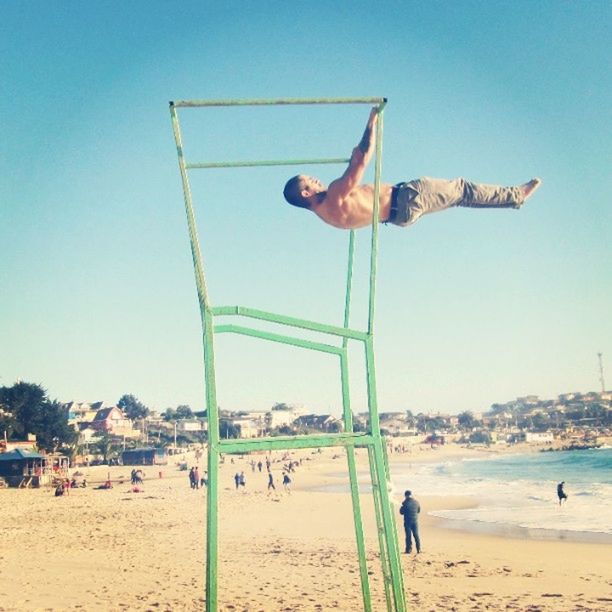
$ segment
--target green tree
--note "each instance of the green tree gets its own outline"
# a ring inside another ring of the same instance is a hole
[[[543,432],[548,430],[550,424],[550,420],[549,416],[542,413],[537,413],[532,416],[531,424],[533,429],[538,432]]]
[[[108,459],[115,454],[116,450],[114,441],[113,437],[106,432],[100,432],[94,436],[95,442],[95,447],[98,453],[102,455],[104,463],[108,463]]]
[[[32,383],[20,382],[10,387],[0,387],[0,405],[2,409],[0,420],[10,439],[23,439],[29,434],[36,435],[38,447],[47,451],[57,451],[61,446],[73,443],[77,435],[74,429],[68,425],[67,415],[59,402],[49,399],[45,390],[42,386]]]
[[[224,439],[231,438],[240,438],[240,428],[229,421],[225,420],[221,420],[219,426],[220,438]]]
[[[117,403],[117,405],[124,413],[128,419],[133,420],[143,419],[147,417],[150,412],[148,408],[133,395],[129,394],[124,394]]]
[[[176,419],[188,419],[193,418],[193,412],[189,405],[179,405],[176,409],[175,416],[176,414]]]
[[[469,439],[470,443],[490,445],[491,441],[491,437],[489,433],[485,431],[475,431],[470,434]]]
[[[465,431],[473,429],[476,424],[476,420],[474,417],[472,412],[468,411],[464,411],[458,415],[458,422],[460,427]]]
[[[410,410],[406,410],[406,424],[410,427],[415,427],[416,423],[416,419],[412,412]]]
[[[275,411],[286,411],[291,409],[291,408],[287,403],[283,402],[278,402],[273,405],[271,409]]]
[[[40,413],[37,422],[37,444],[39,448],[42,448],[50,452],[56,452],[59,448],[64,446],[68,447],[73,444],[78,438],[78,434],[72,426],[68,424],[65,411],[60,403],[55,401],[47,401]]]
[[[8,438],[10,437],[15,428],[16,420],[14,415],[9,409],[6,405],[0,404],[0,435],[3,435],[3,432],[6,432]]]

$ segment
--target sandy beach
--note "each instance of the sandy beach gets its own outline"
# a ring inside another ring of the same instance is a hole
[[[81,468],[91,485],[56,498],[52,490],[0,490],[2,505],[2,545],[0,553],[0,610],[204,610],[205,509],[206,489],[190,490],[187,472],[178,470],[175,460],[161,468],[146,467],[142,492],[131,492],[130,467],[110,467],[114,488],[107,491],[93,489],[95,482],[104,480],[109,468],[102,466]],[[344,451],[329,449],[320,453],[308,451],[293,454],[294,460],[303,460],[294,473],[291,493],[282,490],[281,453],[273,454],[276,492],[268,495],[266,470],[252,472],[250,457],[227,459],[221,468],[220,505],[219,609],[254,611],[329,610],[362,610],[350,497],[347,493],[319,491],[323,487],[348,482]],[[612,606],[612,548],[607,544],[513,538],[451,530],[427,513],[438,508],[454,508],[474,502],[450,497],[422,498],[415,492],[421,503],[423,553],[402,556],[408,610],[610,610]],[[371,497],[363,493],[362,501],[374,611],[386,609]],[[481,451],[451,447],[434,451],[390,456],[391,470],[401,462],[438,461],[445,457]],[[233,475],[243,470],[247,486],[236,491]],[[366,454],[358,452],[358,468],[366,469]],[[403,527],[398,519],[399,538],[403,538]],[[189,455],[184,457],[191,466],[196,460]]]

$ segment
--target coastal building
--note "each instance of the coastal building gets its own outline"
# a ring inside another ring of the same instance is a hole
[[[389,413],[380,413],[380,423],[381,429],[386,435],[399,436],[413,436],[417,434],[417,431],[413,421],[408,422],[406,412],[389,412]]]
[[[207,432],[207,419],[181,419],[176,421],[175,420],[177,431],[184,432]],[[166,424],[171,426],[173,425],[172,421]]]
[[[549,431],[545,432],[525,432],[525,442],[535,444],[542,444],[549,443],[553,442],[554,438],[553,433]]]
[[[68,458],[62,455],[44,455],[32,450],[18,449],[0,453],[0,477],[8,486],[21,488],[36,487],[51,483],[54,477],[67,477],[68,469]]]
[[[63,408],[66,414],[69,424],[74,425],[85,423],[89,423],[93,421],[98,411],[105,408],[111,408],[113,406],[102,401],[90,402],[80,402],[72,401],[63,404]]]
[[[168,461],[166,452],[163,448],[145,447],[137,448],[124,450],[121,455],[123,465],[131,465],[135,466],[140,465],[166,465]]]
[[[291,425],[301,416],[305,413],[303,410],[294,406],[290,406],[285,404],[277,404],[266,414],[267,426],[271,429],[278,427]]]
[[[259,421],[246,416],[242,417],[239,417],[232,419],[231,424],[235,427],[239,429],[241,438],[252,438],[261,437],[264,432],[264,425]]]
[[[91,424],[91,428],[99,432],[111,433],[117,435],[125,435],[132,434],[132,424],[130,420],[125,417],[121,409],[115,406],[98,410]]]
[[[298,428],[305,428],[319,430],[325,432],[339,432],[343,430],[343,424],[341,420],[331,415],[308,414],[298,417],[294,422],[294,426]]]

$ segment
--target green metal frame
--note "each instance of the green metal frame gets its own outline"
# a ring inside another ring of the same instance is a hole
[[[355,447],[366,447],[368,454],[387,609],[398,612],[406,610],[395,518],[389,495],[389,472],[385,446],[380,432],[377,399],[373,340],[377,262],[379,201],[382,158],[383,114],[387,98],[365,98],[230,100],[186,100],[170,102],[170,111],[177,149],[203,332],[204,365],[208,427],[208,471],[209,479],[207,503],[206,610],[216,612],[218,605],[217,579],[218,537],[218,478],[220,453],[243,453],[259,450],[335,447],[346,447],[364,610],[371,612],[372,607],[355,459]],[[364,104],[377,106],[379,115],[376,142],[374,211],[372,224],[369,287],[368,327],[366,332],[349,327],[355,238],[355,231],[350,231],[343,327],[335,326],[239,306],[212,307],[208,296],[188,174],[188,170],[237,167],[349,163],[348,158],[186,163],[177,109],[225,106],[312,105],[317,104]],[[340,363],[344,433],[251,439],[221,440],[219,434],[219,419],[216,391],[214,353],[214,334],[233,333],[337,355]],[[348,355],[349,340],[364,343],[370,429],[365,433],[353,433],[353,418],[350,402]],[[241,325],[214,323],[215,317],[237,316],[325,334],[342,342],[338,345],[312,341]]]

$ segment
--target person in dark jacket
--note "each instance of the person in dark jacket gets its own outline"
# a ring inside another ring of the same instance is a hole
[[[404,524],[406,544],[405,552],[410,555],[412,548],[412,536],[414,538],[417,554],[421,552],[421,545],[418,526],[418,515],[420,512],[420,504],[412,495],[411,490],[405,491],[405,498],[402,503],[399,510],[404,519]]]
[[[559,501],[559,505],[561,505],[563,501],[567,500],[568,497],[564,490],[564,486],[565,482],[563,481],[557,485],[557,494]]]

